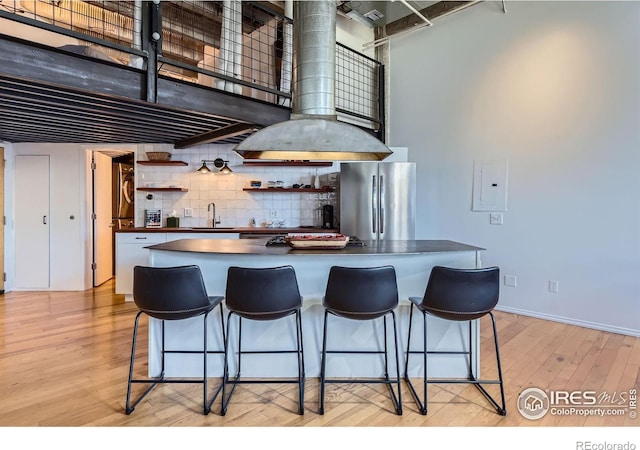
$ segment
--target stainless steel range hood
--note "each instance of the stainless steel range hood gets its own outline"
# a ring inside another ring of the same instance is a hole
[[[379,161],[392,154],[391,150],[375,137],[360,128],[337,120],[335,108],[336,10],[335,0],[317,1],[294,1],[294,13],[292,113],[290,120],[272,125],[255,133],[236,146],[234,150],[245,159],[348,161]]]

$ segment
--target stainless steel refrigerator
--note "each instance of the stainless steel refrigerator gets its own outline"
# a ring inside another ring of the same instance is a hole
[[[339,178],[340,199],[339,204],[340,231],[344,234],[358,237],[362,240],[415,240],[416,178],[416,163],[402,162],[355,162],[353,163],[341,163]]]
[[[113,192],[112,195],[113,202],[112,207],[112,218],[115,230],[123,228],[133,227],[135,219],[134,208],[134,166],[128,163],[114,162],[112,172],[113,176],[112,185]]]

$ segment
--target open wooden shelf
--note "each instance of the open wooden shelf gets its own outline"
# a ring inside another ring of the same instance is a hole
[[[242,165],[257,166],[275,166],[310,167],[328,167],[332,166],[332,162],[303,161],[243,161]]]
[[[152,166],[187,166],[188,164],[187,162],[176,160],[166,160],[168,161],[163,160],[151,161],[147,160],[143,160],[141,161],[137,161],[137,163],[141,165]]]
[[[299,193],[322,193],[333,192],[333,188],[321,188],[317,189],[313,188],[243,188],[243,191],[255,192],[274,193],[288,192]]]
[[[184,188],[162,188],[144,187],[140,187],[136,189],[139,191],[156,192],[188,192],[188,189]]]

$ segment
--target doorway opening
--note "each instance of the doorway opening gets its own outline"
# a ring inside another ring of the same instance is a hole
[[[92,154],[91,170],[92,174],[92,203],[93,255],[92,269],[93,277],[93,288],[101,285],[115,276],[115,233],[120,229],[135,226],[134,184],[135,186],[134,151],[122,151],[94,150]]]

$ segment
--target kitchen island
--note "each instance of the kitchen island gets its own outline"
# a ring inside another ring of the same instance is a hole
[[[266,246],[267,239],[240,240],[236,239],[183,239],[149,246],[150,266],[161,267],[195,264],[201,267],[208,295],[225,295],[227,270],[229,266],[270,267],[289,265],[294,267],[303,301],[303,327],[306,376],[319,377],[320,354],[323,316],[322,299],[331,265],[358,267],[392,265],[396,270],[400,303],[397,313],[400,349],[405,348],[408,323],[408,297],[423,295],[431,268],[436,265],[464,268],[480,267],[480,253],[482,248],[445,240],[384,241],[364,241],[364,246],[349,246],[341,250],[325,249],[301,250],[283,246]],[[283,319],[278,322],[250,322],[243,327],[243,350],[257,350],[291,348],[294,342],[295,330],[293,319]],[[330,317],[329,322],[330,339],[327,345],[335,347],[343,342],[353,342],[357,349],[381,349],[383,344],[372,327],[382,327],[382,320],[371,322],[360,322]],[[242,357],[243,377],[289,377],[296,373],[295,357],[285,354],[255,355]],[[361,355],[331,355],[326,363],[329,376],[354,377],[380,376],[382,372],[381,356]],[[429,341],[439,350],[459,350],[466,345],[468,327],[429,316]],[[166,324],[167,348],[199,348],[202,320],[198,318]],[[168,355],[165,370],[167,376],[198,376],[201,372],[201,357],[194,355]],[[430,374],[434,376],[466,376],[468,369],[463,357],[450,355],[431,358]],[[149,375],[157,375],[160,369],[160,322],[151,318],[149,330]],[[208,334],[212,339],[208,348],[220,348],[219,319],[210,316]],[[213,377],[221,373],[222,358],[211,356],[209,372]],[[476,358],[472,363],[477,369],[479,349],[479,329],[474,322],[472,333]],[[420,373],[421,365],[419,357],[413,357],[409,374]],[[237,323],[232,326],[231,351],[235,348]],[[420,319],[414,317],[415,327],[421,327]],[[231,360],[231,374],[236,370]],[[392,340],[392,327],[387,328]]]
[[[163,243],[181,239],[250,239],[264,236],[285,235],[289,233],[301,233],[310,234],[338,232],[338,229],[324,229],[316,227],[301,227],[179,227],[151,227],[143,228],[137,227],[123,228],[116,231],[115,236],[115,293],[125,295],[125,301],[133,301],[133,266],[138,265],[145,265],[149,259],[149,253],[147,249],[148,245]]]

